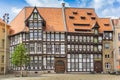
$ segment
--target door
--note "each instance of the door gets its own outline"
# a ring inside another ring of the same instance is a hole
[[[94,71],[96,71],[98,73],[102,72],[102,62],[100,61],[95,61],[94,66]]]
[[[55,67],[55,72],[58,73],[64,73],[65,71],[65,66],[64,61],[60,60],[58,60],[57,62],[56,60]]]

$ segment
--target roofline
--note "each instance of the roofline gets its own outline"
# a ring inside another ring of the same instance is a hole
[[[11,24],[11,22],[13,22],[16,18],[25,8],[25,7],[22,9],[21,10],[14,18],[9,24]]]
[[[85,8],[73,7],[64,7],[67,8],[80,9],[89,9],[96,10],[93,8]],[[36,5],[36,8],[56,8],[54,9],[58,8],[56,9],[62,9],[62,5],[61,7],[38,7],[40,6],[37,7]],[[34,8],[35,6],[26,6],[23,8]]]

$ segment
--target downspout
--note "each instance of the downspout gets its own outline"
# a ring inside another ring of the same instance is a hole
[[[114,71],[116,72],[117,71],[116,66],[116,39],[115,41],[116,37],[116,31],[115,24],[114,26],[111,19],[110,19],[113,30],[113,55],[114,67]],[[114,21],[113,20],[113,22],[114,22]]]
[[[67,27],[66,22],[65,9],[65,3],[62,3],[62,13],[63,17],[64,27],[65,32],[67,32]]]

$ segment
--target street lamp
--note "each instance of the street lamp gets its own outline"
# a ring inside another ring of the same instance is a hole
[[[6,45],[7,39],[6,41],[7,37],[7,24],[9,21],[9,14],[7,13],[5,13],[3,17],[3,21],[5,22],[5,34],[4,39],[5,37],[4,42],[4,76],[6,73],[6,48],[7,50]]]

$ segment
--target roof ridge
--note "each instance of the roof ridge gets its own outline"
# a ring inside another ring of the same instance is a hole
[[[96,10],[93,8],[86,8],[74,7],[64,7],[66,8],[79,9],[89,9]],[[56,9],[57,8],[62,9],[62,7],[42,7],[36,6],[38,8],[55,8]],[[26,6],[23,8],[34,8],[35,6]]]

